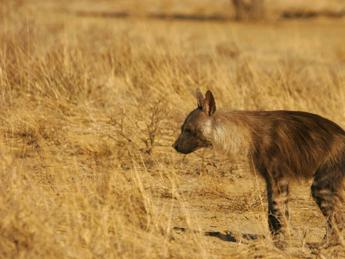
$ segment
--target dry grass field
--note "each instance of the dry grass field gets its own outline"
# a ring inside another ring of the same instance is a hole
[[[225,157],[210,150],[202,150],[186,156],[178,154],[170,147],[179,132],[179,127],[185,116],[196,104],[193,94],[196,87],[214,91],[218,107],[230,109],[287,109],[314,112],[331,119],[345,128],[345,20],[325,18],[236,23],[227,18],[232,16],[228,1],[193,0],[183,1],[93,1],[12,1],[0,0],[0,258],[339,258],[345,256],[344,249],[337,247],[315,250],[309,248],[306,243],[320,241],[326,231],[324,221],[309,192],[309,183],[294,183],[292,190],[289,246],[282,251],[272,244],[266,220],[266,199],[262,180],[249,172],[247,163],[240,157]],[[332,8],[339,8],[341,1],[332,1]],[[172,15],[183,11],[187,19]],[[146,13],[169,14],[148,17]],[[227,19],[213,19],[218,15]],[[206,18],[200,20],[194,13]]]

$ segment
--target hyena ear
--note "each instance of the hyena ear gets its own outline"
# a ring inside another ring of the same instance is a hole
[[[202,106],[203,111],[207,113],[210,117],[216,110],[216,105],[214,97],[211,91],[208,90],[206,93],[206,98],[205,96],[204,102]]]
[[[198,108],[202,109],[203,107],[204,101],[205,99],[202,93],[198,87],[195,92],[195,94],[197,101]]]

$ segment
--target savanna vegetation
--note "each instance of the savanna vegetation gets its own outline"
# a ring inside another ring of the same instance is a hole
[[[345,128],[345,18],[316,17],[312,19],[285,19],[281,14],[288,10],[341,13],[345,7],[342,1],[316,1],[312,7],[306,0],[293,5],[293,1],[265,1],[265,18],[259,21],[234,22],[230,1],[191,0],[185,1],[152,0],[142,1],[1,1],[0,6],[0,258],[315,258],[337,258],[345,256],[344,249],[339,247],[319,250],[310,249],[306,243],[321,240],[325,232],[324,219],[311,198],[308,183],[294,183],[290,205],[291,212],[289,245],[284,251],[274,247],[269,234],[266,219],[266,199],[262,180],[250,172],[243,157],[225,157],[211,150],[202,150],[186,156],[178,154],[171,148],[185,115],[195,107],[194,89],[213,90],[219,108],[236,109],[285,109],[309,111],[330,118]]]

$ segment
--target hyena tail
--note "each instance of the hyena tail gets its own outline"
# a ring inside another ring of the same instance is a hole
[[[342,237],[342,232],[345,228],[344,205],[344,190],[345,168],[345,153],[344,151],[339,159],[328,161],[321,165],[315,174],[312,186],[311,187],[311,191],[313,198],[319,207],[323,215],[325,216],[327,224],[326,231],[325,240],[327,244],[331,244],[335,243],[345,245],[344,241]]]

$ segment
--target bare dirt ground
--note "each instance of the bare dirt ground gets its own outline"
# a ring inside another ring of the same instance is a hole
[[[338,247],[317,250],[309,248],[308,242],[320,242],[325,232],[325,222],[311,197],[308,182],[295,182],[291,189],[289,238],[286,249],[277,249],[271,241],[266,220],[266,196],[262,179],[249,171],[248,163],[241,157],[225,157],[211,150],[202,150],[187,156],[177,154],[171,147],[185,115],[197,105],[193,93],[196,87],[213,90],[219,109],[287,109],[314,112],[331,119],[345,128],[345,23],[343,19],[273,20],[240,23],[232,21],[232,11],[227,1],[189,1],[178,3],[174,1],[104,1],[97,3],[89,1],[0,1],[0,257],[7,258],[336,258],[345,257],[344,248]],[[328,5],[319,0],[314,10],[322,10],[326,7],[336,11],[342,10],[341,2],[335,1]],[[272,12],[298,7],[278,1]]]

